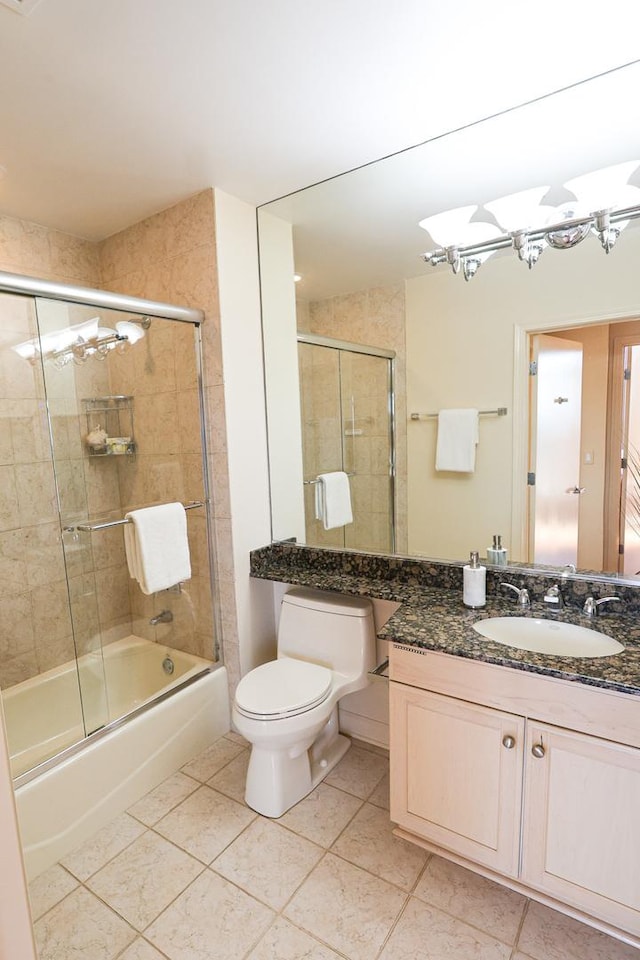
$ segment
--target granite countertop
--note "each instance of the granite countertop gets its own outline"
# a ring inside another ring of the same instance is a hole
[[[622,616],[608,611],[595,618],[587,618],[581,612],[582,596],[575,596],[576,603],[566,606],[562,612],[554,613],[533,593],[531,609],[523,615],[512,598],[489,594],[486,608],[474,611],[464,607],[460,588],[448,585],[428,586],[414,563],[403,567],[395,562],[393,571],[375,563],[364,566],[351,556],[338,557],[333,567],[327,560],[332,554],[321,555],[321,563],[316,562],[313,551],[297,550],[293,551],[267,550],[267,562],[253,564],[251,576],[319,589],[400,602],[400,607],[377,634],[383,640],[536,673],[634,695],[640,697],[640,619],[635,611]],[[473,623],[489,616],[524,616],[533,618],[548,617],[594,629],[613,637],[625,646],[625,650],[611,657],[580,658],[545,655],[505,646],[483,638],[472,629]],[[305,566],[305,553],[313,559]],[[426,567],[427,574],[432,573],[432,567]],[[625,607],[633,606],[624,599]],[[293,555],[298,562],[290,562]]]
[[[422,588],[420,597],[405,601],[379,632],[378,637],[393,642],[499,665],[640,696],[640,625],[637,618],[605,613],[596,618],[586,618],[578,608],[567,608],[557,613],[550,613],[543,603],[537,602],[524,614],[516,608],[514,602],[495,597],[487,597],[487,607],[476,610],[465,608],[458,592]],[[548,618],[591,628],[614,638],[624,645],[625,650],[612,656],[592,658],[561,657],[521,650],[485,639],[473,630],[473,624],[483,619],[496,616],[525,616],[531,618]]]

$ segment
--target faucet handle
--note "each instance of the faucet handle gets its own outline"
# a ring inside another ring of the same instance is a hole
[[[593,617],[597,616],[599,612],[599,606],[612,601],[622,602],[620,597],[614,596],[610,596],[597,599],[591,596],[587,597],[583,606],[583,612],[586,616]]]
[[[522,609],[528,609],[530,606],[530,599],[528,591],[526,588],[519,588],[514,585],[507,582],[501,582],[499,586],[508,588],[517,594],[517,602]]]

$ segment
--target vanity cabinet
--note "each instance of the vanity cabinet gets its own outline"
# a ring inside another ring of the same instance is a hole
[[[547,677],[396,645],[390,655],[391,816],[401,835],[544,901],[603,922],[640,938],[640,701],[636,698]]]
[[[521,879],[535,888],[640,935],[640,750],[572,731],[530,721],[527,726],[522,858]]]
[[[391,816],[393,821],[459,854],[510,876],[517,876],[518,865],[524,720],[520,717],[406,686],[393,684],[391,688],[391,772],[393,787]]]

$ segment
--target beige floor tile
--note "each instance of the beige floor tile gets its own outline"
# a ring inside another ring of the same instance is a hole
[[[389,797],[390,785],[389,774],[387,773],[382,779],[369,797],[369,802],[388,811],[390,806],[390,795]]]
[[[145,936],[172,960],[239,960],[256,944],[271,924],[275,915],[271,910],[211,871],[206,869],[145,932]]]
[[[331,848],[331,852],[344,858],[408,892],[412,889],[429,856],[427,852],[414,844],[393,836],[392,832],[393,826],[390,822],[388,812],[369,803],[365,803]]]
[[[35,937],[39,960],[112,960],[137,937],[134,930],[96,897],[84,888],[78,888],[34,924]]]
[[[250,754],[249,749],[242,752],[209,780],[208,785],[235,800],[243,804],[245,794],[247,771]]]
[[[149,830],[88,881],[88,886],[124,918],[141,931],[179,894],[186,888],[202,869],[202,864]]]
[[[247,747],[249,744],[247,740],[243,736],[239,734],[234,731],[230,731],[223,735],[225,738],[230,740],[235,743],[242,745],[243,747]]]
[[[605,934],[534,901],[530,901],[517,945],[518,950],[536,960],[638,960],[640,953],[637,949],[614,939]]]
[[[325,945],[320,943],[309,935],[296,927],[280,916],[265,935],[257,946],[248,956],[246,960],[340,960],[339,955]]]
[[[149,827],[153,825],[198,788],[200,782],[179,772],[178,772],[167,779],[131,807],[127,812]]]
[[[517,893],[446,860],[433,856],[429,862],[414,892],[415,896],[461,919],[506,943],[515,944],[527,899]]]
[[[184,774],[204,783],[236,757],[245,747],[240,743],[234,742],[225,736],[220,738],[181,768]]]
[[[362,800],[322,782],[309,795],[284,814],[278,822],[315,843],[328,849],[362,805]]]
[[[85,881],[121,852],[145,832],[145,827],[125,812],[116,818],[101,829],[91,838],[67,856],[61,861],[62,865],[81,881]]]
[[[402,916],[393,931],[380,955],[379,960],[452,960],[509,960],[512,948],[499,942],[480,931],[445,913],[418,900],[411,898]]]
[[[139,938],[121,954],[118,960],[165,960],[165,954],[161,954],[157,949],[142,938]]]
[[[399,889],[328,853],[310,875],[284,911],[285,917],[352,960],[369,960],[377,955],[405,901],[405,896]]]
[[[256,814],[248,808],[204,785],[156,824],[155,830],[204,863],[209,864],[217,856],[256,818]]]
[[[388,771],[388,760],[383,756],[356,746],[352,746],[345,756],[326,778],[326,783],[350,793],[363,799],[367,799]]]
[[[32,919],[36,920],[59,902],[78,886],[78,880],[58,864],[54,865],[34,879],[29,885],[29,895]]]
[[[210,865],[213,869],[274,909],[279,910],[283,907],[324,853],[322,848],[295,834],[274,822],[259,817]]]

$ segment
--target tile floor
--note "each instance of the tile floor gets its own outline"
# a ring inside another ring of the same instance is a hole
[[[243,791],[248,752],[243,740],[230,732],[40,877],[30,886],[39,960],[320,960],[640,960],[640,952],[392,836],[388,813],[388,759],[381,751],[357,743],[317,789],[276,822],[259,816],[243,804]]]

